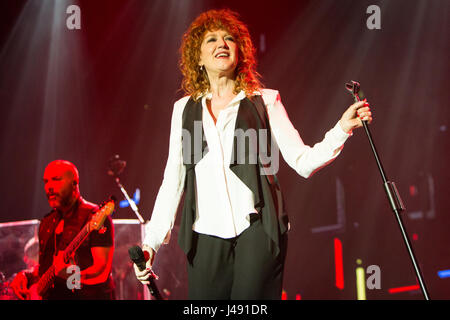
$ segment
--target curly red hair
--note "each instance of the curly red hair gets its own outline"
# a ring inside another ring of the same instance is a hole
[[[191,24],[187,31],[184,33],[180,50],[181,59],[179,65],[183,77],[181,88],[185,93],[196,99],[209,90],[210,86],[206,71],[200,69],[198,64],[200,57],[200,48],[207,31],[224,30],[231,34],[234,38],[238,48],[238,64],[236,68],[235,83],[235,94],[244,89],[247,96],[252,96],[254,92],[261,89],[262,85],[258,79],[259,75],[256,71],[256,50],[251,40],[250,34],[246,25],[238,19],[238,14],[228,9],[211,10],[201,13]]]

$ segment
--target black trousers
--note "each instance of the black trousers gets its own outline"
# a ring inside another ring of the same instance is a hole
[[[275,258],[268,248],[268,236],[264,231],[262,223],[258,216],[254,215],[250,227],[237,237],[230,239],[223,239],[218,237],[200,234],[196,233],[196,239],[192,255],[188,259],[188,293],[189,299],[216,300],[224,300],[281,299],[283,272],[287,247],[287,233],[283,237],[279,255]]]

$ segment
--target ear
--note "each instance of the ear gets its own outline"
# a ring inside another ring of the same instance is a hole
[[[78,182],[74,180],[72,183],[74,187],[75,186],[79,183]]]

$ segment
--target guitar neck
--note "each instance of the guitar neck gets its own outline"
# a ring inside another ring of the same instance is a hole
[[[40,296],[47,291],[47,290],[53,282],[54,278],[54,269],[56,268],[52,264],[42,276],[37,283],[37,292]]]
[[[91,231],[89,227],[89,222],[88,222],[71,242],[64,251],[64,260],[67,262],[71,255],[76,251],[83,241],[84,241]]]

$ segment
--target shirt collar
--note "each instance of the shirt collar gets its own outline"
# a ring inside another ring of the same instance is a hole
[[[233,104],[239,101],[244,99],[246,96],[245,92],[246,91],[242,90],[230,101],[229,105]],[[206,94],[205,92],[201,98],[203,103],[206,103],[206,100],[212,98],[212,92],[207,92]]]

